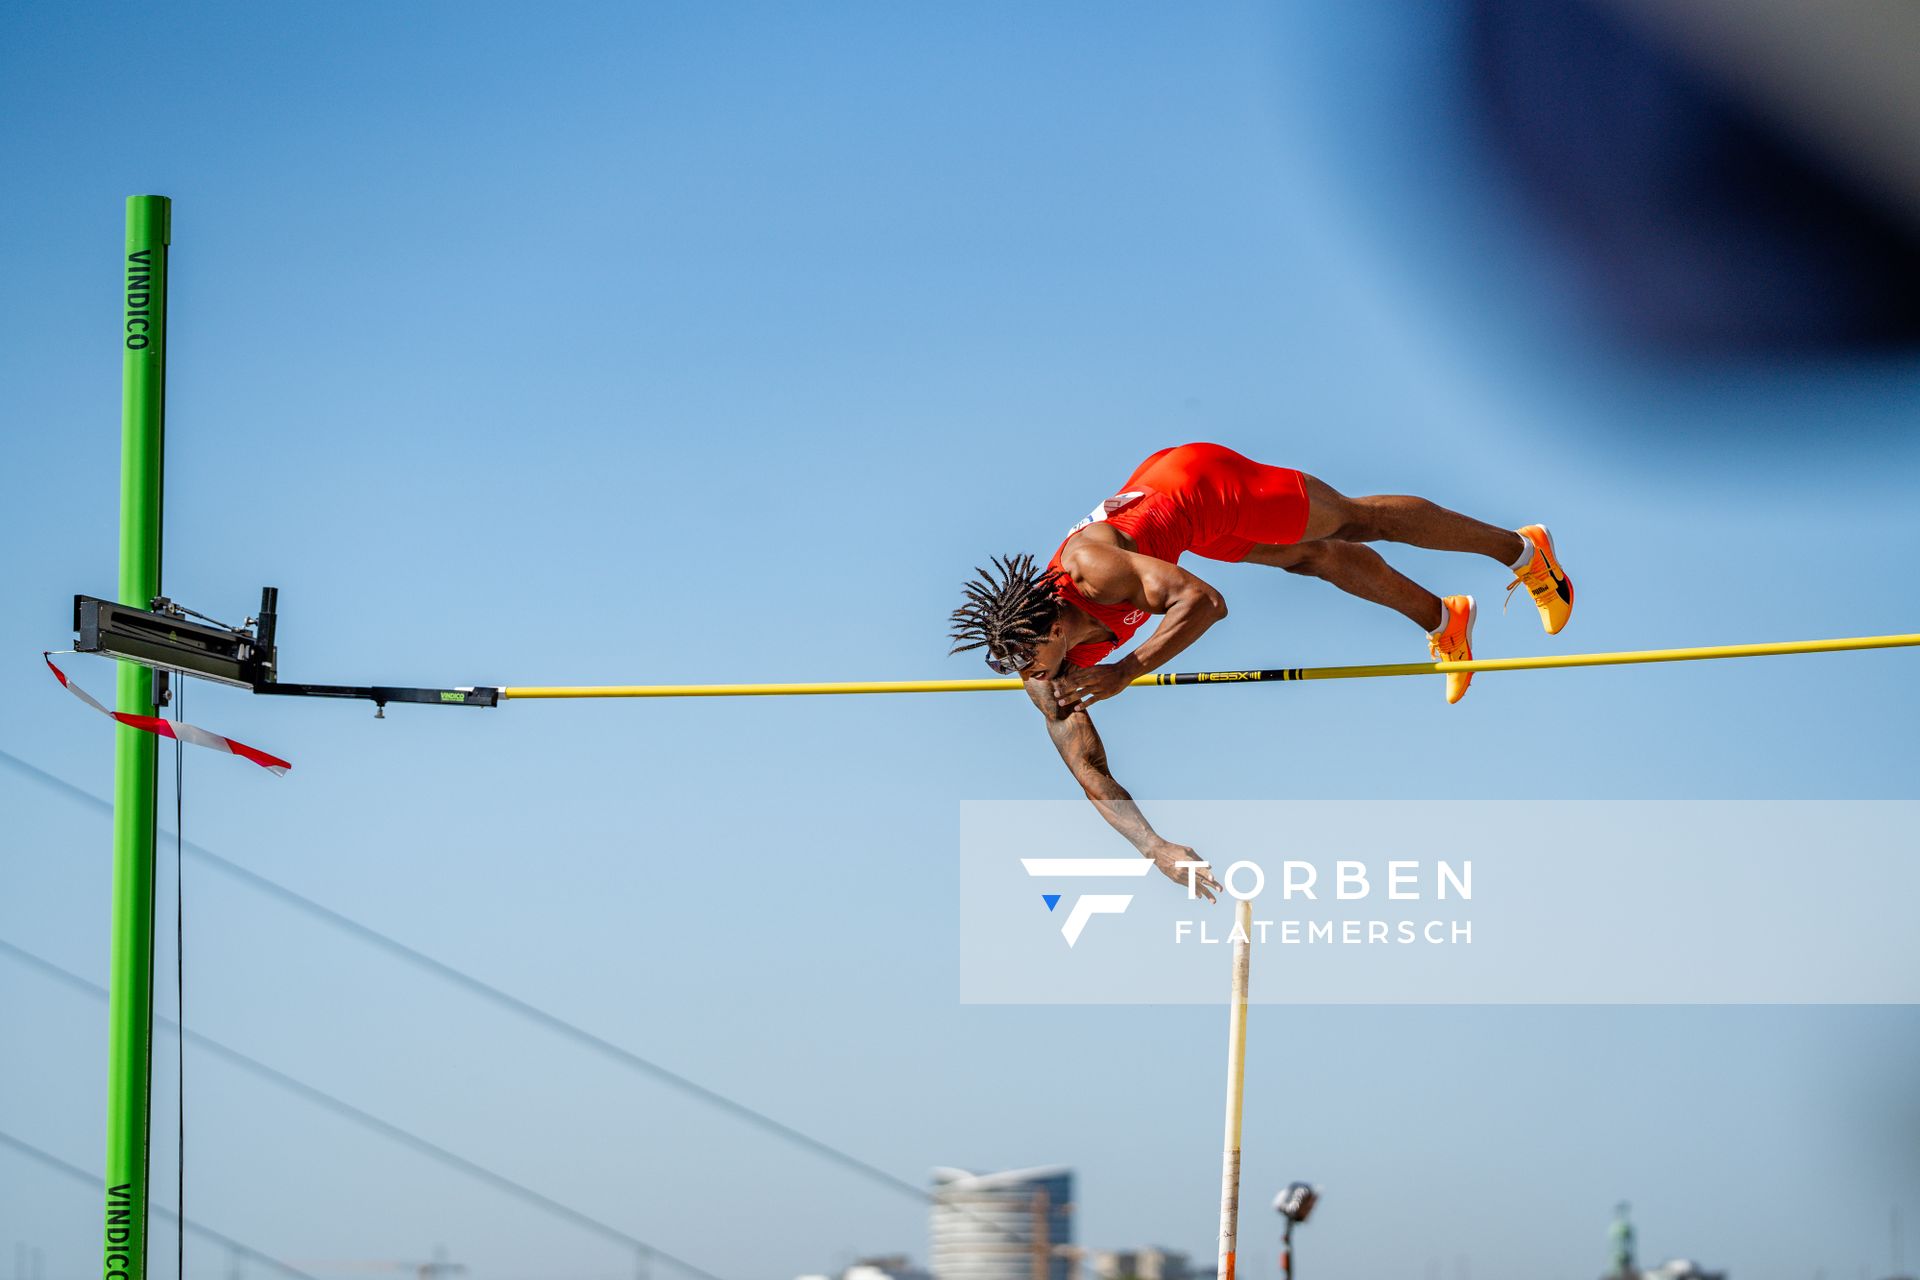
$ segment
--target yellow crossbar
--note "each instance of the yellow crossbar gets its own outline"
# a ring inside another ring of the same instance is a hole
[[[1152,674],[1133,681],[1134,686],[1245,683],[1431,675],[1447,673],[1553,669],[1824,653],[1920,646],[1920,633],[1817,640],[1530,657],[1479,659],[1467,662],[1413,663]],[[787,696],[1005,691],[1023,687],[1017,678],[843,682],[502,687],[501,698],[526,699]]]

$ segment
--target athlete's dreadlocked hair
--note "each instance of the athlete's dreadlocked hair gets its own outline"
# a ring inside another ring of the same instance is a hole
[[[967,602],[950,615],[954,645],[949,654],[985,647],[994,657],[1005,660],[1010,653],[1030,651],[1048,635],[1058,615],[1059,605],[1054,573],[1036,562],[1029,554],[992,558],[993,569],[975,569],[978,577],[963,584]]]

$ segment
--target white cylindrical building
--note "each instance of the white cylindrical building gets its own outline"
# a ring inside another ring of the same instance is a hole
[[[1070,1247],[1072,1243],[1072,1172],[1063,1165],[977,1175],[961,1169],[941,1168],[933,1170],[934,1205],[931,1217],[931,1272],[939,1280],[1071,1280]]]

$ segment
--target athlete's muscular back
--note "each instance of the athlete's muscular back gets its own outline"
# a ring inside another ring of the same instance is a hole
[[[1084,668],[1054,657],[1051,652],[1037,656],[1041,672],[1053,677],[1062,705],[1085,707],[1118,693],[1132,681],[1165,665],[1228,614],[1224,597],[1208,583],[1177,565],[1120,546],[1123,535],[1093,525],[1074,537],[1063,550],[1060,563],[1079,595],[1099,606],[1127,605],[1162,619],[1149,637],[1130,653],[1113,662]],[[1070,604],[1062,610],[1072,638],[1069,648],[1112,632]]]

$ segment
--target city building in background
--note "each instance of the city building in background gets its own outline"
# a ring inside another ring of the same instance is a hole
[[[841,1273],[840,1280],[933,1280],[929,1270],[914,1265],[908,1256],[903,1254],[893,1254],[860,1259]]]
[[[1097,1280],[1196,1280],[1187,1253],[1155,1246],[1144,1246],[1135,1249],[1091,1251],[1087,1256],[1090,1269]]]
[[[1648,1270],[1640,1270],[1636,1260],[1636,1232],[1629,1219],[1630,1206],[1626,1201],[1616,1205],[1614,1220],[1609,1229],[1610,1251],[1609,1268],[1601,1280],[1727,1280],[1726,1272],[1708,1272],[1691,1259],[1672,1259]]]
[[[1726,1280],[1726,1272],[1708,1272],[1691,1259],[1673,1259],[1643,1273],[1644,1280]]]
[[[817,1273],[798,1276],[795,1280],[933,1280],[929,1271],[913,1264],[906,1254],[890,1254],[860,1258],[835,1275]]]
[[[933,1170],[934,1205],[931,1216],[930,1265],[936,1280],[1072,1280],[1074,1257],[1072,1227],[1072,1171],[1063,1165],[977,1175],[954,1167]]]
[[[1638,1269],[1636,1261],[1636,1235],[1629,1218],[1630,1205],[1623,1201],[1616,1205],[1614,1218],[1609,1228],[1610,1253],[1609,1268],[1603,1280],[1638,1280]]]

